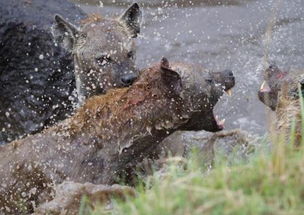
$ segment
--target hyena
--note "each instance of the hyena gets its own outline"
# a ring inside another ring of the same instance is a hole
[[[167,61],[163,60],[159,65],[143,70],[137,81],[129,88],[111,89],[104,95],[94,96],[88,99],[77,111],[72,117],[40,133],[9,143],[0,148],[1,159],[0,164],[0,213],[11,214],[27,214],[33,211],[33,206],[50,199],[52,184],[58,184],[66,180],[82,183],[89,182],[96,184],[113,184],[116,175],[124,169],[128,163],[136,162],[146,150],[160,141],[185,121],[188,113],[182,114],[183,106],[179,95],[182,90],[180,76],[174,71],[167,67]]]
[[[272,64],[264,72],[264,81],[261,86],[258,92],[258,96],[261,101],[273,111],[276,113],[276,118],[270,126],[276,134],[284,135],[285,142],[289,142],[291,141],[290,137],[292,125],[294,122],[295,129],[295,133],[294,144],[299,145],[302,140],[302,120],[301,113],[300,94],[299,89],[303,96],[304,90],[304,70],[285,71],[281,70],[276,65]]]
[[[75,68],[76,85],[79,103],[82,104],[84,100],[92,96],[105,93],[109,89],[115,87],[123,87],[131,85],[138,75],[138,72],[135,67],[135,47],[134,40],[140,32],[141,12],[138,4],[134,3],[120,16],[116,18],[104,18],[97,16],[93,16],[86,21],[82,26],[78,28],[64,19],[59,15],[55,15],[55,24],[53,27],[53,34],[56,42],[60,45],[64,47],[72,53],[74,58]]]
[[[11,0],[9,1],[0,1],[0,143],[6,143],[30,133],[34,133],[39,131],[45,127],[50,125],[65,118],[72,113],[74,105],[75,78],[73,73],[74,69],[73,60],[70,53],[59,46],[55,46],[54,40],[50,30],[54,20],[54,14],[63,14],[66,19],[76,23],[85,18],[86,14],[72,2],[64,0],[54,0],[50,1],[40,0],[25,1],[23,0]]]
[[[216,132],[223,129],[225,120],[221,120],[216,117],[213,112],[213,109],[223,94],[225,92],[230,95],[235,84],[235,78],[233,72],[230,70],[226,70],[218,72],[209,71],[200,64],[192,64],[181,62],[171,62],[171,68],[178,73],[181,77],[183,86],[185,89],[181,95],[185,101],[188,101],[189,107],[193,112],[196,117],[192,117],[189,122],[180,128],[180,130],[196,130],[194,131],[204,130],[212,132]],[[194,99],[198,102],[193,102]]]
[[[170,67],[169,63],[166,59],[162,59],[161,63],[143,70],[137,80],[129,88],[111,89],[104,95],[94,96],[88,99],[77,111],[72,117],[42,132],[0,147],[0,212],[7,214],[19,214],[23,211],[32,212],[34,205],[51,199],[52,184],[59,184],[66,180],[82,183],[88,182],[96,184],[113,184],[119,174],[123,174],[127,167],[133,166],[149,155],[162,140],[189,122],[188,128],[199,129],[200,126],[211,126],[210,130],[222,128],[215,121],[214,117],[204,117],[209,114],[213,116],[212,110],[208,104],[210,95],[214,97],[212,102],[222,95],[224,87],[215,82],[208,74],[194,78],[189,78],[194,81],[183,81],[180,75]]]
[[[88,93],[92,94],[103,93],[111,87],[129,85],[135,78],[138,72],[134,68],[134,43],[132,38],[137,36],[140,30],[141,11],[135,3],[118,18],[108,19],[95,18],[87,19],[87,15],[71,1],[63,0],[54,0],[50,1],[40,0],[27,1],[15,0],[0,1],[0,144],[9,142],[26,135],[36,133],[47,127],[51,126],[57,122],[65,119],[73,114],[77,100],[74,93],[76,88],[74,69],[74,57],[76,62],[79,91],[84,92],[82,98],[86,97]],[[56,40],[56,44],[51,32],[52,24]],[[62,14],[64,19],[58,16],[54,22],[55,14]],[[79,29],[73,25],[83,25]],[[91,82],[87,86],[81,84]],[[85,78],[86,82],[79,82]]]

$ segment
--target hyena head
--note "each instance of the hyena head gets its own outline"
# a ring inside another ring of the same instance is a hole
[[[105,93],[109,88],[116,87],[123,87],[131,85],[138,75],[138,71],[135,67],[135,46],[133,38],[136,38],[140,31],[141,13],[139,6],[135,3],[128,8],[120,17],[111,19],[109,18],[94,17],[85,23],[79,28],[73,25],[58,15],[55,16],[56,23],[53,27],[53,34],[56,42],[72,53],[74,57],[76,84],[79,102],[81,104],[85,99],[94,95]]]

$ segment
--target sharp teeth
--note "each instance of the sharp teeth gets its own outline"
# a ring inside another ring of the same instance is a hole
[[[260,90],[263,90],[265,86],[266,82],[267,81],[263,81],[262,86],[261,84]]]
[[[232,96],[232,90],[230,89],[225,92],[230,96]]]
[[[219,125],[224,125],[225,123],[225,119],[224,119],[220,121],[219,120]]]
[[[216,114],[215,119],[216,121],[219,126],[224,126],[225,122],[225,119],[219,120],[219,118]]]

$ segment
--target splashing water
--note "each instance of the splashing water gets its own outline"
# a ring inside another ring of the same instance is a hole
[[[233,91],[233,97],[224,96],[215,109],[220,118],[226,118],[226,129],[239,128],[259,134],[264,134],[267,126],[267,117],[269,110],[257,99],[257,94],[262,78],[262,72],[268,63],[275,61],[278,66],[287,69],[292,68],[299,69],[304,67],[303,57],[304,53],[304,43],[302,37],[304,30],[304,2],[300,0],[291,1],[283,0],[236,0],[225,1],[221,4],[211,4],[206,1],[193,1],[189,4],[184,1],[169,1],[173,3],[162,4],[162,1],[152,1],[145,0],[139,1],[144,11],[144,20],[141,31],[141,37],[137,39],[137,64],[141,67],[145,67],[151,63],[156,62],[164,55],[171,61],[175,60],[192,63],[200,63],[210,70],[219,70],[230,69],[235,73],[237,84]],[[104,0],[102,8],[98,6],[98,2],[90,0],[75,0],[86,12],[107,14],[111,13],[118,14],[132,1],[120,0],[115,2]]]

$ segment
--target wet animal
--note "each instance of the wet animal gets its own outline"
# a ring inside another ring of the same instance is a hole
[[[90,18],[79,28],[70,23],[57,14],[55,18],[56,23],[53,27],[53,34],[57,43],[71,52],[74,58],[75,67],[76,85],[78,97],[78,101],[82,104],[84,100],[92,96],[104,93],[109,89],[115,87],[122,87],[129,86],[138,77],[138,72],[135,68],[135,46],[133,38],[136,38],[140,31],[141,13],[139,6],[135,3],[119,17],[111,19],[94,16]]]
[[[235,84],[235,78],[231,70],[226,70],[219,72],[213,72],[208,70],[199,64],[190,64],[182,62],[171,62],[171,68],[177,72],[181,77],[184,90],[181,95],[186,102],[190,105],[189,108],[194,113],[195,117],[191,118],[188,123],[181,127],[180,130],[189,130],[196,131],[203,130],[213,132],[219,131],[223,129],[225,120],[221,120],[216,117],[213,112],[214,107],[225,92],[230,95]]]
[[[0,150],[1,156],[0,166],[1,184],[0,190],[1,194],[0,203],[1,210],[6,214],[28,213],[33,210],[33,202],[37,204],[50,198],[49,194],[51,189],[49,186],[60,183],[64,180],[69,180],[80,183],[89,182],[97,184],[112,184],[117,174],[129,163],[141,158],[140,154],[167,136],[188,118],[188,113],[182,113],[182,101],[179,95],[182,89],[180,77],[177,73],[167,67],[166,60],[161,65],[144,70],[139,80],[134,83],[131,88],[126,88],[109,91],[106,95],[93,97],[89,99],[77,112],[74,116],[40,133],[3,146]]]
[[[192,121],[192,117],[202,122],[198,117],[199,107],[204,107],[212,90],[223,93],[224,87],[212,80],[213,75],[203,76],[195,82],[182,82],[181,76],[169,66],[169,62],[163,58],[161,63],[143,70],[137,81],[129,88],[110,90],[104,95],[91,97],[85,103],[72,117],[38,134],[30,136],[0,147],[0,210],[6,214],[31,213],[35,206],[52,198],[53,185],[61,183],[66,180],[82,183],[88,182],[96,184],[113,184],[117,176],[122,173],[127,167],[135,165],[145,157],[149,155],[153,150],[163,139],[189,122],[191,127],[199,129],[200,125]],[[202,85],[199,92],[195,90],[198,85]],[[207,124],[210,119],[206,118],[203,122]]]
[[[275,65],[271,65],[264,71],[264,81],[260,88],[258,92],[258,96],[261,101],[273,111],[275,111],[276,115],[276,120],[273,122],[275,131],[277,134],[284,135],[286,141],[290,141],[289,137],[290,137],[292,125],[293,123],[295,126],[295,144],[297,145],[301,142],[302,138],[301,131],[301,118],[300,95],[300,91],[303,95],[304,89],[304,71],[299,70],[287,72],[282,70]]]
[[[78,90],[80,103],[90,96],[106,92],[109,88],[127,86],[133,82],[137,75],[137,71],[134,67],[135,53],[133,38],[139,33],[141,14],[138,4],[134,4],[117,18],[102,18],[98,16],[88,16],[77,6],[69,1],[63,0],[54,0],[50,1],[38,0],[27,1],[23,0],[13,0],[9,1],[0,1],[0,144],[8,142],[26,135],[38,132],[47,127],[70,116],[73,112],[78,101],[76,94],[76,84]]]

